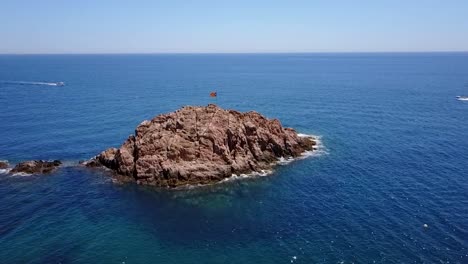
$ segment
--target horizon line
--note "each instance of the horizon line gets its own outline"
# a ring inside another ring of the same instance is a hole
[[[300,51],[296,52],[101,52],[103,53],[97,52],[84,53],[79,52],[75,53],[0,53],[1,56],[8,55],[15,55],[19,56],[24,55],[211,55],[209,54],[230,55],[255,54],[322,54],[400,54],[417,53],[421,54],[426,53],[468,53],[468,50],[450,51],[438,50],[433,51],[316,51],[304,52]]]

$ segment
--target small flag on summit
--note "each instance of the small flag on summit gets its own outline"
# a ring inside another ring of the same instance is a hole
[[[210,97],[217,97],[217,92],[211,92],[210,95]]]

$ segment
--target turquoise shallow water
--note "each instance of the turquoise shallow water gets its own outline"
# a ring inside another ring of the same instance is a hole
[[[468,102],[456,101],[454,96],[468,94],[468,53],[436,53],[402,54],[327,54],[149,55],[52,55],[0,56],[0,157],[13,163],[29,159],[62,159],[67,165],[54,174],[40,177],[0,175],[0,263],[352,263],[468,263]],[[131,185],[115,185],[102,173],[72,166],[79,160],[89,158],[107,147],[120,145],[141,121],[188,104],[205,105],[214,102],[223,107],[245,111],[256,110],[304,133],[319,135],[325,148],[324,153],[280,167],[271,175],[181,191],[169,191]],[[65,81],[66,86],[29,85],[14,82],[54,82]],[[208,95],[211,90],[218,90],[218,98],[212,100]]]

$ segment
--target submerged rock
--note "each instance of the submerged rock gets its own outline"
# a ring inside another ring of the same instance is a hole
[[[17,173],[38,174],[42,174],[49,173],[53,171],[61,165],[61,163],[59,160],[49,161],[37,160],[33,160],[31,161],[27,161],[19,163],[9,172],[12,173]]]
[[[110,169],[119,175],[133,179],[138,183],[166,187],[174,187],[187,184],[206,184],[222,180],[234,174],[246,174],[271,169],[281,157],[297,157],[306,151],[312,150],[316,142],[312,137],[300,137],[294,129],[282,127],[281,123],[276,119],[268,119],[254,111],[243,113],[232,110],[225,110],[215,105],[211,104],[205,107],[188,106],[171,113],[157,116],[151,120],[145,120],[136,128],[135,135],[131,135],[120,148],[110,148],[83,164],[90,167],[102,166]]]

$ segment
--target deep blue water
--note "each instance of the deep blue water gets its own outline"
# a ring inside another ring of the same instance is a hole
[[[0,175],[0,263],[352,263],[468,263],[468,103],[455,100],[456,95],[468,94],[468,53],[434,53],[404,54],[395,54],[131,55],[48,55],[0,56],[0,157],[13,163],[30,159],[62,159],[67,164],[55,174],[44,176],[16,176]],[[101,173],[73,166],[79,159],[86,159],[111,146],[119,146],[141,121],[186,105],[205,105],[211,102],[241,111],[256,110],[304,133],[321,136],[326,153],[279,167],[273,175],[182,191],[167,191],[129,184],[117,185]],[[41,82],[66,82],[64,87],[17,84],[5,81]],[[210,99],[208,93],[217,89],[218,98]]]

